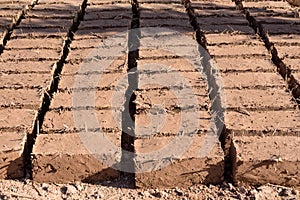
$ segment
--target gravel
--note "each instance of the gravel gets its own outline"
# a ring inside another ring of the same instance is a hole
[[[300,194],[298,190],[286,187],[267,184],[259,187],[247,186],[242,186],[236,187],[229,183],[224,183],[220,185],[196,185],[191,187],[185,188],[155,189],[132,189],[124,187],[125,183],[119,180],[96,184],[88,184],[76,182],[70,184],[40,183],[36,183],[30,180],[17,181],[9,180],[0,180],[0,200],[13,199],[103,199],[107,200],[112,199],[158,199],[177,199],[181,200],[196,199],[205,199],[209,200],[222,199],[227,200],[234,199],[249,200],[270,199],[275,200],[279,199],[288,200],[293,200],[300,199]]]

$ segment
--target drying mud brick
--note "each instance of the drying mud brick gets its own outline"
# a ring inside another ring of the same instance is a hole
[[[288,186],[300,187],[300,174],[299,176],[300,168],[300,136],[269,136],[265,137],[257,136],[248,137],[242,136],[236,136],[234,140],[234,151],[236,151],[237,159],[235,172],[234,174],[237,181],[250,184],[264,184],[269,183]]]
[[[161,152],[168,145],[172,145],[172,141],[177,139],[170,137],[161,138],[141,139],[135,140],[135,149],[139,156],[136,160],[137,172],[135,176],[136,186],[142,188],[153,188],[179,187],[186,187],[194,185],[198,183],[207,184],[215,184],[221,182],[224,171],[224,167],[223,152],[218,142],[215,143],[208,155],[201,156],[200,153],[201,148],[205,148],[204,141],[206,136],[205,134],[197,135],[187,140],[191,140],[191,143],[183,153],[183,155],[177,157],[165,155],[162,159],[157,159],[162,156],[152,156]],[[174,148],[183,148],[174,146],[172,149],[175,152]]]
[[[1,60],[0,65],[0,70],[2,73],[3,74],[15,73],[16,74],[28,73],[29,72],[40,74],[46,73],[50,73],[53,68],[54,63],[52,62],[54,61],[38,61],[34,62],[30,61],[17,62],[13,60],[12,61],[2,62]]]
[[[117,170],[106,165],[101,159],[104,159],[103,155],[93,155],[86,149],[77,133],[70,133],[68,134],[43,134],[38,136],[33,152],[34,156],[32,161],[33,163],[33,180],[40,182],[47,182],[64,183],[77,181],[88,182],[95,182],[119,177],[119,173]],[[106,155],[105,159],[116,159],[119,157],[115,155],[104,154]],[[116,163],[120,161],[113,161]]]
[[[23,131],[19,131],[7,132],[0,130],[0,178],[3,179],[10,178],[14,179],[23,177],[24,175],[24,162],[23,157],[22,155],[24,146],[26,139],[26,133]]]

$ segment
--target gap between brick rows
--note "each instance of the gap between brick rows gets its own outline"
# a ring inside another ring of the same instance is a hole
[[[13,17],[12,22],[7,29],[4,34],[2,40],[0,44],[0,55],[2,54],[5,48],[5,46],[10,38],[12,33],[15,28],[15,27],[19,25],[26,14],[29,10],[33,9],[33,8],[38,2],[38,0],[32,0],[30,4],[25,6],[24,7],[21,11],[17,13],[17,15]]]
[[[274,44],[270,40],[266,31],[261,22],[257,21],[251,14],[244,6],[241,0],[235,0],[236,9],[240,10],[245,16],[249,23],[249,26],[252,27],[256,34],[258,34],[263,42],[264,42],[265,46],[270,53],[272,57],[271,58],[272,61],[277,68],[277,71],[282,77],[285,81],[287,85],[288,89],[291,93],[299,108],[300,108],[300,85],[298,81],[293,75],[292,72],[291,68],[286,65],[283,60],[279,57],[278,52]]]

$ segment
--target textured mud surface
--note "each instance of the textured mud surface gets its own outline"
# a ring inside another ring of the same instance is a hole
[[[156,0],[120,1],[98,0],[51,1],[45,0],[0,1],[0,178],[30,178],[34,181],[0,181],[0,198],[36,199],[45,198],[64,198],[81,199],[85,198],[124,199],[132,198],[141,199],[159,198],[168,199],[212,199],[216,198],[231,199],[299,199],[299,192],[295,188],[300,188],[300,121],[299,102],[300,94],[299,39],[300,21],[298,9],[283,1],[244,1]],[[182,156],[167,154],[161,157],[131,156],[133,152],[140,154],[163,150],[177,136],[187,134],[181,132],[182,120],[185,126],[193,125],[193,121],[182,116],[192,116],[196,110],[198,123],[188,134],[194,133],[193,143]],[[116,165],[111,166],[96,159],[82,143],[79,134],[87,136],[100,132],[119,150],[101,156],[102,161],[113,160]],[[128,40],[112,44],[107,43],[109,38],[134,28],[170,29],[174,36],[131,33]],[[219,122],[221,135],[210,154],[200,158],[197,154],[202,147],[204,138],[208,135],[212,124]],[[192,57],[188,49],[194,45],[201,45],[209,54],[219,72],[204,60]],[[138,48],[151,43],[153,38],[185,53],[179,56],[170,51],[153,48]],[[74,95],[86,96],[95,93],[94,104],[84,106],[74,103]],[[122,45],[133,50],[128,54],[97,54],[105,51],[106,47],[115,48]],[[79,121],[75,118],[80,111],[91,118],[95,115],[101,127],[89,127],[89,121]],[[78,85],[78,79],[92,80],[100,76],[101,80],[93,84]],[[219,96],[221,88],[217,83],[222,80],[226,102]],[[103,60],[111,61],[102,71],[97,68]],[[199,72],[192,63],[201,62],[205,67]],[[115,94],[124,90],[124,95],[112,103]],[[146,70],[142,67],[154,64],[162,68]],[[129,166],[134,170],[126,174],[118,170]],[[158,81],[154,84],[143,85],[144,79]],[[193,91],[184,96],[175,95],[187,89]],[[164,123],[151,124],[153,116]],[[148,172],[167,162],[167,167]],[[172,82],[179,77],[187,81],[183,83]],[[180,35],[191,38],[183,41],[178,39]],[[78,182],[98,183],[92,186]],[[175,189],[154,190],[154,188],[178,188]],[[239,185],[221,184],[225,181]],[[124,188],[153,188],[148,190]],[[123,115],[116,121],[116,113]],[[255,188],[246,185],[262,185]],[[81,71],[84,65],[88,72]],[[198,103],[191,103],[194,97]],[[112,181],[121,176],[122,180]],[[130,105],[126,109],[122,103]],[[220,112],[225,106],[224,115]],[[189,102],[185,106],[180,102]],[[168,66],[167,71],[161,66]],[[136,74],[135,67],[140,71]],[[127,123],[131,118],[133,123]]]

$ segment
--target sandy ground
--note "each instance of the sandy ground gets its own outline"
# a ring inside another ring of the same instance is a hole
[[[276,199],[293,200],[300,199],[300,192],[296,189],[273,185],[269,184],[258,187],[244,186],[234,187],[233,185],[225,183],[221,185],[213,186],[196,185],[185,189],[178,188],[166,189],[149,189],[145,190],[139,189],[129,189],[124,187],[126,181],[121,181],[119,180],[111,182],[106,182],[99,184],[86,184],[77,182],[70,184],[59,184],[35,183],[29,180],[18,181],[8,180],[0,180],[0,200],[11,199],[107,199],[105,200],[114,199],[157,199],[205,199],[209,200],[220,199],[245,199],[254,200],[267,199],[278,200]]]

